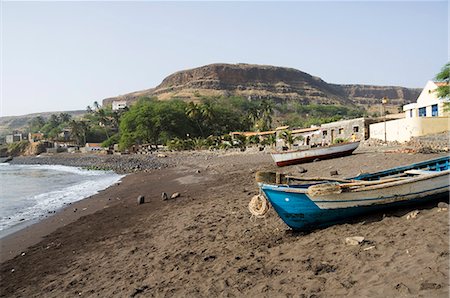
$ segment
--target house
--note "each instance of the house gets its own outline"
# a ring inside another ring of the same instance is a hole
[[[96,152],[104,150],[100,143],[87,143],[84,145],[86,146],[79,149],[84,153],[91,152]]]
[[[439,85],[448,85],[448,83],[442,82],[435,82],[429,81],[419,96],[416,103],[407,104],[403,106],[404,118],[390,121],[386,118],[384,122],[370,125],[370,134],[371,138],[389,141],[407,142],[413,137],[415,137],[444,132],[450,130],[449,112],[445,110],[445,106],[450,104],[450,98],[439,98],[435,92]]]
[[[26,140],[28,139],[28,135],[17,131],[14,131],[12,134],[8,135],[6,135],[5,140],[7,144],[9,144]]]
[[[117,100],[112,102],[112,109],[113,111],[123,109],[127,107],[127,101],[123,100]]]
[[[321,144],[322,140],[327,144],[331,144],[334,143],[336,139],[351,140],[353,139],[362,141],[367,139],[370,137],[369,128],[370,124],[381,121],[380,119],[374,118],[366,118],[363,117],[354,119],[344,120],[323,124],[322,123],[321,128],[322,134],[319,139],[315,138],[311,141]]]
[[[63,129],[62,131],[58,133],[58,139],[64,141],[69,141],[71,138],[71,130],[69,129]]]
[[[35,142],[40,141],[44,139],[44,134],[39,132],[40,133],[28,133],[28,138],[29,142]]]

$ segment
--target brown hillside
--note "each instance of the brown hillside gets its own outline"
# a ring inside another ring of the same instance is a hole
[[[141,96],[155,96],[162,100],[174,98],[180,98],[186,100],[198,100],[202,96],[242,96],[252,99],[271,99],[278,102],[295,100],[305,104],[313,103],[320,104],[361,105],[367,107],[379,103],[380,99],[385,96],[389,98],[389,103],[392,107],[415,101],[422,89],[410,89],[401,87],[358,85],[344,85],[330,84],[319,78],[298,70],[290,68],[261,65],[239,64],[212,64],[196,68],[177,72],[166,77],[161,84],[153,88],[116,97],[105,99],[102,104],[109,104],[114,100],[126,100],[131,103]]]

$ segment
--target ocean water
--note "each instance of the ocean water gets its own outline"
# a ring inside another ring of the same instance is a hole
[[[119,181],[123,176],[110,171],[98,171],[84,170],[80,168],[54,165],[20,165],[0,164],[0,238],[28,224],[38,220],[51,212],[56,211],[70,203],[74,202],[95,194],[99,191],[104,189]]]

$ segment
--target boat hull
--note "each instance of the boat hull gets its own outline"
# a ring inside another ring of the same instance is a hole
[[[288,226],[294,230],[303,231],[307,231],[326,227],[347,221],[351,218],[369,213],[382,211],[388,209],[412,206],[423,204],[427,202],[436,201],[443,199],[448,199],[449,193],[448,189],[441,192],[412,199],[381,204],[331,209],[322,209],[304,194],[290,194],[289,202],[286,202],[286,196],[279,192],[272,193],[272,191],[265,189],[264,193],[271,203],[273,207],[280,217]]]
[[[295,151],[291,152],[287,152],[273,153],[272,157],[275,162],[277,166],[286,166],[296,164],[309,162],[313,161],[317,159],[327,159],[340,157],[350,155],[354,152],[359,145],[359,142],[354,142],[328,147],[319,147],[306,150]]]

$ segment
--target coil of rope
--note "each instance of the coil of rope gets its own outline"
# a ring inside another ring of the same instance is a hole
[[[255,195],[250,201],[248,205],[248,208],[251,214],[257,218],[264,218],[270,208],[270,205],[266,198],[263,195],[259,194],[260,195]]]

